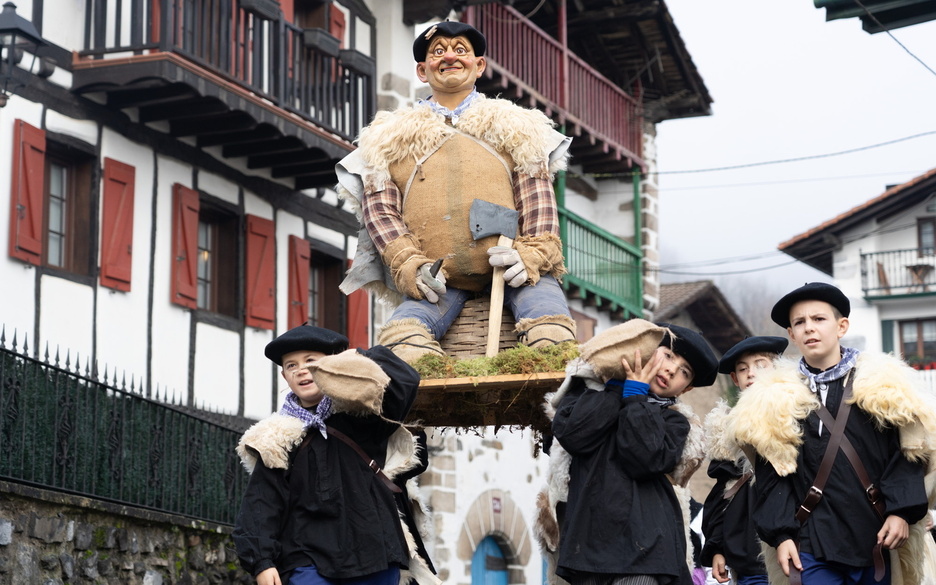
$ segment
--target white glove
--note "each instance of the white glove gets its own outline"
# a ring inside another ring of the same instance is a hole
[[[509,286],[516,288],[522,286],[529,278],[528,274],[519,254],[517,250],[513,248],[501,246],[495,246],[488,249],[489,259],[489,264],[494,267],[503,266],[506,268],[503,277]]]
[[[446,281],[444,273],[440,270],[434,278],[429,271],[433,263],[427,263],[420,266],[417,275],[416,285],[419,290],[430,303],[438,303],[440,296],[446,294],[446,289],[445,285]]]

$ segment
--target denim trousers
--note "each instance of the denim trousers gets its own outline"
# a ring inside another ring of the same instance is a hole
[[[515,287],[505,286],[505,306],[509,307],[516,320],[525,319],[533,319],[549,315],[565,315],[571,317],[565,295],[558,281],[553,276],[545,275],[534,285]],[[403,302],[395,309],[389,320],[393,321],[402,319],[415,318],[425,324],[437,341],[443,337],[459,314],[467,301],[474,297],[477,293],[449,287],[437,303],[405,297]]]
[[[360,577],[345,579],[332,579],[321,576],[314,565],[299,567],[293,571],[286,585],[399,585],[400,571],[399,567],[393,566],[381,571]]]

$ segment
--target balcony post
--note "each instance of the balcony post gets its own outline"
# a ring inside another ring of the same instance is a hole
[[[633,197],[634,231],[635,229],[634,243],[640,255],[638,259],[638,269],[634,275],[635,281],[636,296],[642,307],[643,301],[643,278],[646,265],[644,261],[645,256],[642,245],[642,221],[641,174],[640,167],[635,165],[632,171]]]
[[[568,111],[570,103],[569,56],[567,21],[567,0],[560,0],[559,13],[559,38],[562,48],[562,57],[560,65],[560,82],[561,86],[560,97],[561,101],[559,105],[564,111]]]

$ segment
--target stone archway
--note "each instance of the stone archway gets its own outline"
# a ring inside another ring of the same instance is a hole
[[[525,570],[532,552],[532,536],[528,525],[520,509],[508,494],[498,489],[491,489],[480,494],[467,511],[460,531],[455,555],[469,566],[476,548],[485,537],[490,536],[494,538],[503,551],[508,567],[508,581],[511,585],[526,583]]]

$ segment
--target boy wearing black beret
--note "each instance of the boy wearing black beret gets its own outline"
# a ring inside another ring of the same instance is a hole
[[[348,350],[348,339],[338,333],[305,324],[284,333],[266,345],[265,356],[279,366],[290,390],[279,412],[247,429],[236,449],[244,465],[251,474],[232,537],[242,566],[254,576],[258,585],[323,585],[350,579],[361,585],[400,585],[402,571],[419,574],[425,584],[439,583],[407,543],[406,526],[401,523],[396,496],[400,489],[392,480],[419,465],[414,438],[402,423],[414,401],[420,375],[386,348],[378,345],[368,350]]]
[[[638,351],[618,353],[619,372],[610,379],[586,346],[582,353],[593,357],[574,360],[567,369],[567,377],[553,401],[558,401],[552,428],[561,450],[554,444],[550,459],[570,458],[567,474],[550,471],[551,481],[567,481],[567,502],[558,535],[558,558],[555,573],[573,585],[611,584],[620,585],[692,585],[688,537],[688,491],[685,486],[702,459],[702,432],[697,418],[676,399],[694,387],[710,386],[715,380],[717,361],[706,340],[697,332],[677,325],[657,324],[663,330],[661,344],[645,357]],[[566,486],[558,484],[550,488],[559,493]]]
[[[756,500],[753,488],[753,464],[744,454],[723,448],[724,419],[731,410],[723,400],[706,416],[706,441],[711,459],[707,474],[717,481],[703,504],[702,533],[705,538],[701,553],[701,564],[712,568],[712,575],[720,584],[729,581],[728,567],[739,585],[767,585],[767,572],[761,557],[760,543],[751,517]],[[729,374],[733,382],[742,392],[754,383],[758,376],[773,367],[774,360],[782,354],[789,342],[784,338],[773,336],[758,336],[744,339],[727,351],[719,362],[718,373]]]
[[[809,283],[781,297],[771,312],[772,320],[785,329],[803,357],[797,362],[779,363],[773,371],[763,374],[741,397],[728,418],[726,429],[739,445],[750,445],[757,453],[755,471],[758,499],[753,518],[761,541],[773,549],[764,553],[771,583],[799,573],[804,585],[891,583],[891,574],[900,574],[902,583],[920,583],[925,532],[922,522],[928,508],[925,482],[926,462],[932,460],[936,413],[915,387],[914,371],[893,355],[864,352],[839,344],[849,327],[850,301],[837,287],[823,283]]]

